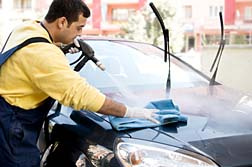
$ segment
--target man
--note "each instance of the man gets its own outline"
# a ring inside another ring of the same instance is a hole
[[[82,0],[54,0],[51,5],[47,14],[42,22],[34,21],[23,24],[15,28],[7,41],[2,53],[4,53],[27,39],[34,37],[42,37],[47,39],[51,43],[42,42],[32,43],[15,52],[0,68],[0,162],[0,166],[9,167],[13,167],[20,166],[24,167],[39,166],[39,152],[36,146],[37,138],[43,122],[50,108],[51,101],[49,97],[57,100],[64,105],[72,107],[77,110],[83,109],[104,114],[122,117],[130,117],[145,118],[154,121],[153,115],[156,110],[150,110],[138,108],[131,108],[110,99],[89,84],[75,72],[70,68],[69,63],[60,48],[56,46],[56,43],[68,44],[73,42],[74,39],[82,33],[82,29],[85,25],[87,19],[90,15],[90,11]]]

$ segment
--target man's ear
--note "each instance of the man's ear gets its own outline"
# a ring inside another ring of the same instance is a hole
[[[68,22],[66,18],[67,17],[62,17],[58,18],[58,20],[57,24],[59,29],[61,29],[65,27],[67,27],[68,23]]]

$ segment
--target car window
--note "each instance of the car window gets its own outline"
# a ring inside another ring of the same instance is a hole
[[[86,65],[80,72],[81,76],[85,77],[89,83],[100,89],[107,88],[117,87],[119,85],[124,85],[125,87],[129,87],[133,89],[146,89],[156,87],[165,87],[168,74],[168,63],[164,63],[163,58],[163,52],[159,49],[151,45],[144,44],[148,49],[148,53],[146,53],[145,47],[134,48],[134,47],[120,43],[113,42],[107,41],[87,40],[86,42],[93,48],[95,52],[95,56],[104,64],[106,68],[105,72],[96,67],[94,63],[89,61]],[[172,60],[171,67],[171,75],[172,87],[192,87],[196,85],[205,85],[209,82],[194,71],[183,65],[176,60]],[[71,56],[70,61],[74,61],[79,56]]]

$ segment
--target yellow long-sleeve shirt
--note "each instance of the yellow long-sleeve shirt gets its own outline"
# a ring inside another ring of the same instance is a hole
[[[87,109],[93,111],[99,111],[105,100],[105,95],[98,90],[87,83],[85,79],[81,77],[78,73],[72,70],[66,57],[56,45],[50,43],[41,42],[30,44],[14,53],[0,68],[0,95],[10,104],[26,109],[32,109],[37,107],[49,96],[57,100],[64,105],[73,107],[78,110],[81,109]],[[47,31],[38,22],[34,21],[32,22],[25,23],[16,28],[12,33],[4,50],[4,52],[15,46],[32,37],[43,37],[52,42]]]

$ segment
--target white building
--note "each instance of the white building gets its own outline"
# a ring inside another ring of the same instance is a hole
[[[202,42],[201,36],[207,34],[218,34],[220,33],[220,29],[219,12],[222,12],[223,18],[224,20],[225,14],[224,10],[225,4],[225,0],[206,0],[202,1],[196,0],[179,0],[178,2],[180,7],[178,8],[181,10],[180,15],[180,20],[183,26],[185,38],[185,50],[189,50],[191,48],[197,49],[197,50],[201,47],[203,40]]]
[[[41,19],[44,15],[51,1],[52,0],[0,0],[0,49],[8,35],[16,25],[25,20],[34,19]]]

